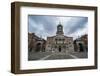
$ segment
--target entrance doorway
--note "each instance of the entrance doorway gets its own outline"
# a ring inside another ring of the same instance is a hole
[[[61,52],[61,46],[59,46],[59,52]]]

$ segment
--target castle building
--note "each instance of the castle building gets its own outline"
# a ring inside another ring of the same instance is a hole
[[[64,35],[63,28],[63,27],[60,22],[57,27],[57,30],[56,35],[51,37],[47,37],[46,46],[46,51],[53,52],[70,52],[74,51],[73,38],[74,37],[69,37]]]
[[[78,37],[75,41],[74,39],[74,48],[76,52],[87,52],[88,50],[88,35],[86,34],[84,35],[82,35],[79,39]]]
[[[45,51],[46,41],[43,39],[35,35],[35,33],[28,33],[28,48],[29,52],[40,52],[43,51],[41,52]]]

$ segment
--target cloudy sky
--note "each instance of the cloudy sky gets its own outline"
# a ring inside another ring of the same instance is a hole
[[[72,37],[75,39],[79,36],[84,35],[82,34],[87,34],[88,32],[88,18],[86,17],[80,17],[68,16],[64,17],[58,16],[48,16],[34,15],[29,15],[28,18],[28,32],[35,33],[36,35],[45,39],[48,37],[46,36],[52,36],[56,35],[57,27],[57,26],[60,22],[63,26],[64,35]]]

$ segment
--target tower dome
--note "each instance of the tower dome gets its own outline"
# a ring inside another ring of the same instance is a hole
[[[57,27],[57,32],[56,33],[57,35],[61,35],[64,34],[63,31],[63,27],[61,23],[59,23]]]

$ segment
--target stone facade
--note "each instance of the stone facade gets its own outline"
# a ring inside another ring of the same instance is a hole
[[[87,52],[88,50],[88,35],[86,34],[80,37],[75,40],[74,41],[74,48],[76,52]]]
[[[37,36],[33,33],[28,33],[28,48],[29,52],[36,52],[45,51],[46,41],[43,39]]]
[[[47,38],[46,47],[46,51],[53,52],[70,52],[74,51],[73,38],[74,37],[69,37],[64,35],[63,28],[63,27],[59,22],[59,26],[58,24],[57,29],[56,36],[48,37]]]

